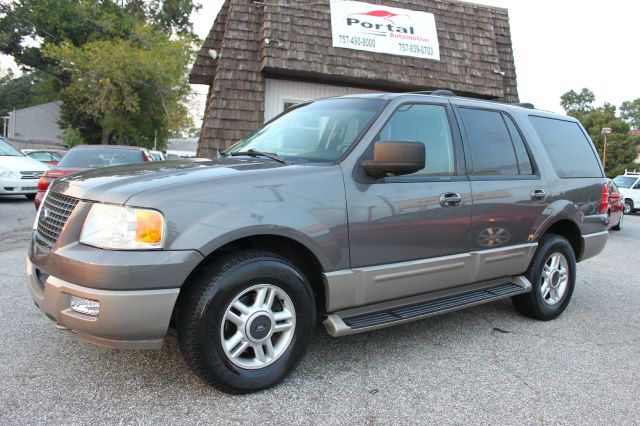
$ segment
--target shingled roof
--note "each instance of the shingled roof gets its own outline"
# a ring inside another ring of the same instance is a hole
[[[263,123],[265,78],[276,77],[319,82],[346,84],[370,89],[404,91],[446,88],[462,95],[517,103],[518,97],[507,9],[446,0],[367,0],[368,3],[434,13],[440,48],[440,61],[332,47],[330,0],[312,2],[275,0],[264,2],[245,0],[226,0],[221,9],[198,55],[190,75],[190,83],[210,85],[210,91],[202,129],[198,156],[213,156]],[[212,49],[218,54],[215,60],[209,55]]]

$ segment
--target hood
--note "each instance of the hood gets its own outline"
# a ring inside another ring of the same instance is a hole
[[[213,160],[185,160],[150,162],[94,169],[63,177],[56,180],[51,190],[76,198],[119,204],[124,204],[130,197],[145,191],[179,185],[206,185],[209,181],[241,174],[254,173],[272,169],[278,169],[287,165],[268,160],[256,159],[232,158]]]
[[[19,156],[0,156],[0,167],[6,169],[18,172],[23,171],[45,171],[51,168],[50,166],[39,161],[26,156],[25,157]]]

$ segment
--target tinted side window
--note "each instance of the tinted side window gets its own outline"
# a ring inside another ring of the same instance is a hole
[[[455,175],[455,166],[452,136],[445,107],[440,105],[412,104],[407,104],[399,107],[378,135],[377,140],[388,141],[416,141],[425,144],[426,160],[426,168],[411,175]]]
[[[546,151],[557,174],[562,178],[597,177],[602,177],[598,161],[589,141],[580,128],[578,124],[574,122],[534,116],[530,116],[530,120],[540,139]]]
[[[513,145],[507,128],[500,112],[463,108],[459,108],[469,141],[473,165],[473,174],[480,175],[519,175],[518,163]]]
[[[512,140],[518,163],[518,167],[520,174],[526,175],[530,175],[533,173],[533,169],[528,152],[521,135],[512,119],[508,116],[503,114],[503,117],[507,125]]]

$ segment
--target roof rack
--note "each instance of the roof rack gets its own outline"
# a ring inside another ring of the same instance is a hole
[[[454,92],[450,90],[446,89],[436,89],[438,90],[428,91],[419,91],[409,92],[407,93],[416,94],[423,94],[437,96],[441,96],[454,97],[456,96]]]
[[[535,107],[532,103],[528,103],[524,102],[522,103],[513,103],[512,105],[524,108],[531,109],[535,109]]]
[[[636,176],[640,175],[640,172],[636,172],[636,169],[633,170],[633,171],[626,169],[624,175],[631,176]]]

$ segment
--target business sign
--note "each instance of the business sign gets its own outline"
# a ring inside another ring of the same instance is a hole
[[[436,25],[434,15],[429,13],[370,4],[361,2],[332,0],[330,4],[333,42],[334,47],[353,49],[373,52],[438,60],[440,59]]]

